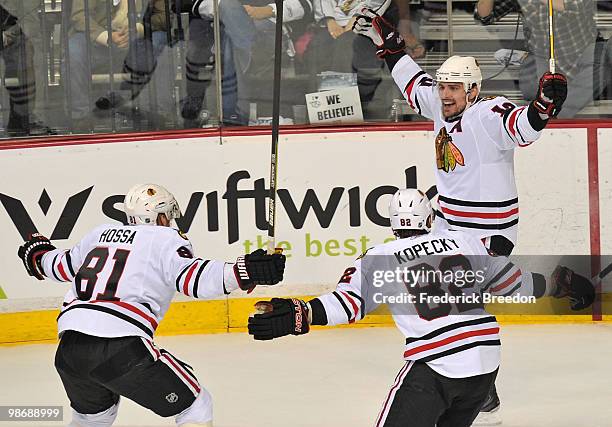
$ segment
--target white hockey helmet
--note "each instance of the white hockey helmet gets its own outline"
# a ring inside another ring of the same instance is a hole
[[[474,57],[468,56],[462,56],[456,55],[448,58],[436,71],[436,82],[463,83],[466,94],[472,88],[475,83],[476,87],[480,91],[482,79],[482,74],[478,63]]]
[[[158,214],[164,214],[167,218],[170,221],[181,216],[179,205],[175,198],[168,190],[161,186],[156,184],[139,184],[132,187],[125,196],[124,203],[124,210],[127,216],[128,224],[135,225],[157,225]]]
[[[416,189],[399,189],[392,197],[389,206],[389,215],[392,229],[395,233],[398,230],[424,230],[429,232],[432,226],[434,215],[430,201],[424,193]]]

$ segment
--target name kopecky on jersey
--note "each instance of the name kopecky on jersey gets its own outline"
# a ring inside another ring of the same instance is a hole
[[[328,325],[352,323],[375,311],[380,305],[375,297],[383,287],[375,280],[378,272],[396,272],[396,266],[439,272],[480,272],[479,279],[463,286],[455,286],[455,282],[437,282],[447,295],[464,296],[487,294],[506,297],[518,294],[525,295],[537,295],[531,274],[524,275],[522,271],[505,257],[494,257],[490,255],[480,241],[461,231],[435,230],[429,234],[395,241],[373,247],[344,272],[334,292],[318,297],[325,309]],[[422,302],[418,297],[406,302],[388,306],[394,318],[396,325],[406,338],[403,355],[405,359],[426,362],[436,371],[448,377],[462,377],[483,374],[494,370],[499,366],[500,350],[499,326],[494,316],[486,312],[482,303],[468,304],[464,302]],[[417,296],[430,293],[429,281],[418,279],[413,287],[404,279],[393,279],[404,286],[390,287]],[[437,288],[431,287],[432,295],[439,295]]]

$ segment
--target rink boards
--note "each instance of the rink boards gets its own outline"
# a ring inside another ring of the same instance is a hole
[[[33,228],[51,238],[58,247],[70,247],[96,224],[120,221],[122,196],[134,182],[157,182],[174,192],[185,215],[180,226],[187,232],[198,256],[232,261],[240,254],[266,244],[266,201],[270,143],[269,130],[216,130],[168,134],[120,135],[71,139],[47,139],[42,143],[16,141],[0,144],[0,314],[0,342],[54,339],[58,303],[65,291],[65,285],[28,278],[15,252],[26,233]],[[429,123],[320,129],[295,128],[285,131],[280,137],[277,236],[288,257],[284,285],[247,295],[235,293],[221,300],[189,302],[179,296],[161,326],[158,333],[220,332],[243,327],[255,301],[262,295],[316,295],[333,289],[343,270],[366,248],[392,238],[386,220],[386,207],[390,196],[397,188],[416,187],[427,191],[435,184],[433,134]],[[520,202],[519,245],[514,252],[522,255],[612,254],[612,227],[608,220],[612,207],[612,131],[603,123],[568,122],[546,130],[538,142],[516,151],[515,166]],[[564,318],[538,315],[537,306],[533,313],[505,318],[512,321],[592,320],[592,315]],[[390,324],[389,316],[381,315],[368,318],[369,325]]]

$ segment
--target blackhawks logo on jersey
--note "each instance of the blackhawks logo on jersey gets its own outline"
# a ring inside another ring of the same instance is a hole
[[[452,138],[443,126],[435,140],[436,156],[437,168],[446,172],[453,171],[456,167],[457,164],[464,166],[465,164],[463,155],[459,149],[452,143]]]

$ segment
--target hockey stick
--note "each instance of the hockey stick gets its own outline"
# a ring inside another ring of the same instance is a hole
[[[553,0],[548,0],[549,22],[549,34],[550,48],[549,69],[550,73],[554,74],[555,72],[556,66],[554,54],[554,41],[553,18]]]
[[[275,243],[276,202],[278,166],[278,149],[279,127],[280,103],[281,70],[282,60],[283,13],[283,0],[275,0],[276,10],[275,42],[273,84],[272,142],[270,164],[270,187],[268,211],[268,245],[267,250],[268,254],[272,254],[276,252]]]
[[[596,275],[592,278],[593,283],[594,282],[599,282],[603,280],[606,276],[612,272],[612,263],[600,271],[601,272]]]

